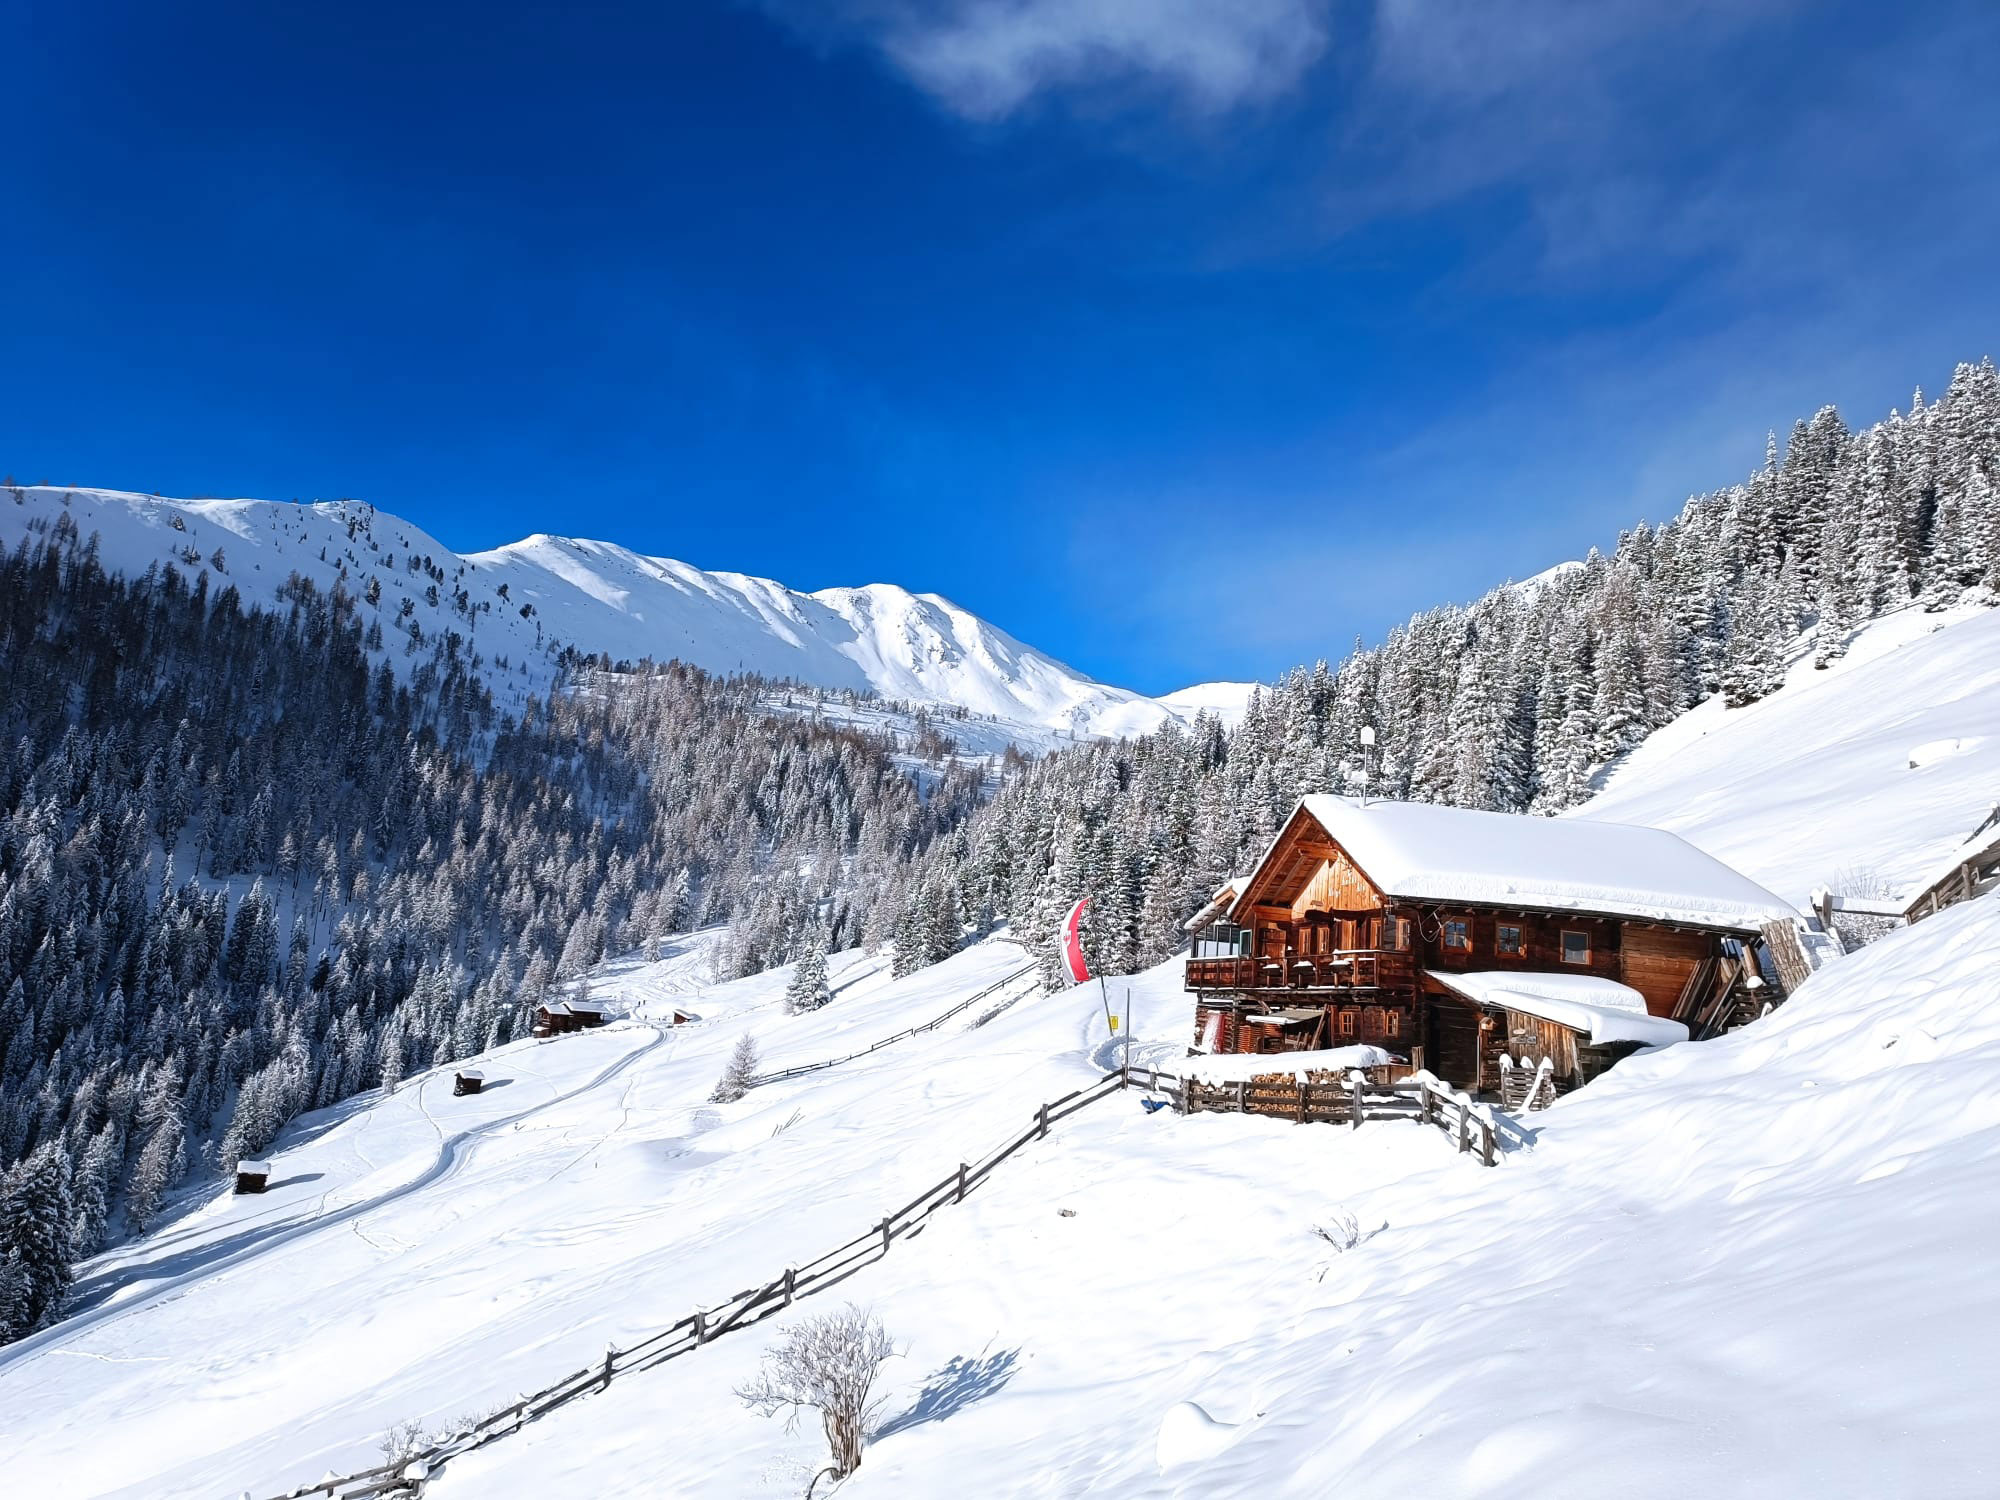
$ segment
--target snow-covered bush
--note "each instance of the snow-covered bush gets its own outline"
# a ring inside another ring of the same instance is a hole
[[[766,1417],[786,1410],[789,1430],[805,1409],[819,1412],[829,1446],[833,1478],[845,1478],[860,1466],[866,1431],[878,1404],[871,1393],[880,1368],[895,1353],[891,1341],[872,1311],[850,1304],[836,1312],[804,1319],[788,1329],[782,1341],[765,1353],[757,1379],[737,1389],[739,1398]]]

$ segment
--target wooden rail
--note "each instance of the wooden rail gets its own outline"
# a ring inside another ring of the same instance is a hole
[[[1411,954],[1401,950],[1357,949],[1314,955],[1287,953],[1282,959],[1266,957],[1220,957],[1192,958],[1186,961],[1184,989],[1201,992],[1246,991],[1369,991],[1384,988],[1407,988],[1415,982]]]
[[[1015,982],[1037,972],[1039,964],[1029,963],[960,1001],[932,1019],[880,1040],[867,1047],[843,1056],[789,1067],[758,1076],[750,1081],[753,1087],[803,1076],[845,1064],[920,1034],[932,1031],[980,1001],[988,998]]]
[[[420,1495],[425,1484],[450,1460],[475,1450],[580,1397],[605,1389],[618,1376],[658,1366],[790,1307],[796,1299],[828,1289],[883,1258],[897,1240],[911,1233],[942,1207],[960,1202],[1020,1148],[1047,1136],[1052,1126],[1129,1085],[1122,1069],[1037,1108],[1031,1126],[974,1162],[961,1162],[952,1173],[880,1219],[869,1230],[813,1260],[790,1266],[769,1282],[747,1288],[704,1308],[627,1348],[611,1347],[602,1359],[399,1460],[331,1480],[299,1486],[269,1500],[304,1500],[325,1496],[335,1500],[373,1500]]]
[[[1300,1122],[1346,1123],[1355,1128],[1369,1120],[1414,1119],[1435,1125],[1456,1137],[1460,1153],[1475,1151],[1487,1166],[1497,1165],[1501,1136],[1517,1147],[1532,1144],[1532,1135],[1506,1116],[1423,1070],[1390,1084],[1375,1083],[1361,1071],[1349,1071],[1343,1079],[1289,1080],[1274,1076],[1251,1080],[1214,1083],[1148,1069],[1145,1075],[1152,1087],[1169,1092],[1182,1112],[1229,1112],[1261,1114]]]

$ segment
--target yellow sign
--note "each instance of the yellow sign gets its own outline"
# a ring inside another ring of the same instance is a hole
[[[1108,1017],[1110,1029],[1114,1033],[1118,1030],[1119,1020],[1117,1016],[1113,1015]]]

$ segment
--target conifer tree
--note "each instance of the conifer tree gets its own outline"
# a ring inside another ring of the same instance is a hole
[[[4,1310],[12,1326],[12,1337],[33,1332],[55,1320],[72,1280],[70,1267],[71,1217],[67,1159],[52,1141],[13,1168],[0,1183],[0,1254],[12,1268],[16,1287],[6,1294],[14,1305]]]
[[[822,1008],[830,998],[827,969],[827,936],[823,925],[816,922],[806,941],[805,950],[796,962],[786,993],[786,1008],[792,1015]]]
[[[744,1097],[755,1083],[759,1061],[758,1049],[751,1035],[746,1032],[739,1037],[726,1064],[725,1069],[711,1096],[711,1102],[722,1103],[734,1102]]]

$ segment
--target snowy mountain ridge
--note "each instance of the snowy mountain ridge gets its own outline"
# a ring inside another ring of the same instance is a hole
[[[178,499],[98,488],[11,487],[0,501],[0,543],[12,548],[33,528],[67,514],[85,538],[97,534],[101,560],[110,571],[135,575],[157,565],[209,573],[211,590],[234,584],[247,603],[272,605],[294,571],[324,590],[338,584],[376,610],[383,629],[427,640],[453,629],[469,640],[503,710],[546,688],[560,646],[622,659],[680,660],[718,674],[749,673],[964,711],[996,721],[1000,738],[1043,750],[1065,739],[1140,734],[1208,707],[1234,721],[1249,685],[1207,684],[1157,699],[1098,682],[936,594],[920,594],[883,582],[802,593],[772,580],[641,554],[613,543],[539,534],[491,550],[461,555],[406,520],[357,501],[290,503],[241,499]]]

